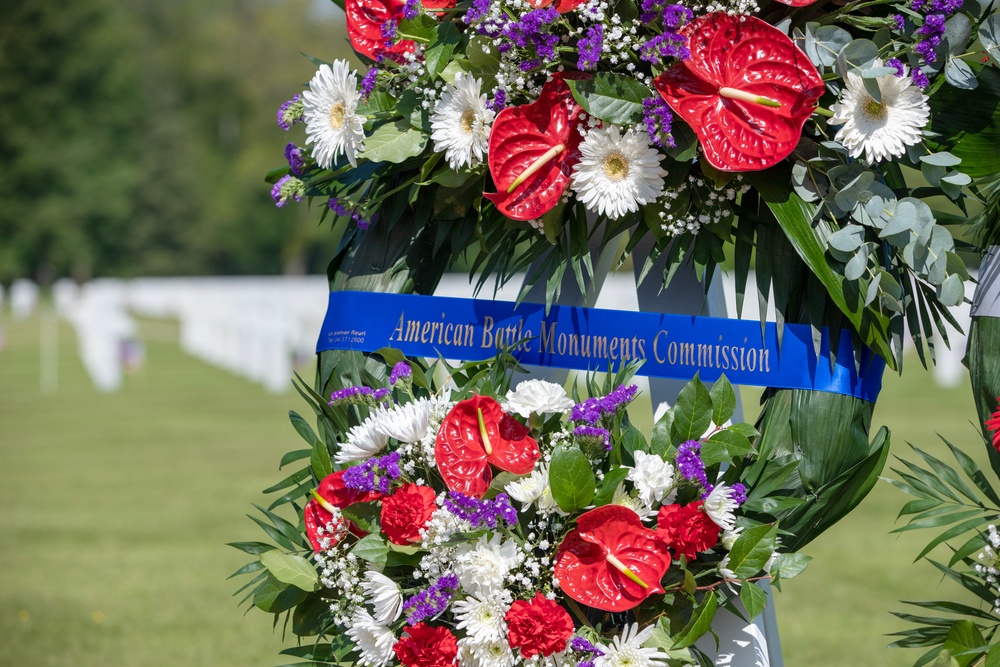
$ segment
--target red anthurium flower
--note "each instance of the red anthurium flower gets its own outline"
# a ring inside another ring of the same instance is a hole
[[[985,423],[987,430],[992,431],[992,446],[1000,453],[1000,398],[998,398],[998,408]]]
[[[673,66],[654,80],[654,85],[667,102],[694,130],[701,144],[705,158],[712,166],[723,171],[751,171],[765,169],[786,158],[799,142],[802,128],[824,91],[824,82],[806,55],[781,31],[755,17],[712,13],[694,20],[681,30],[689,38],[690,58]]]
[[[382,494],[375,492],[364,492],[349,488],[344,485],[343,478],[344,470],[332,473],[322,480],[319,486],[313,493],[313,497],[304,507],[304,521],[308,538],[315,551],[321,551],[319,529],[327,526],[333,519],[333,509],[343,509],[355,503],[375,501],[382,498]],[[350,521],[339,519],[334,528],[338,541],[348,528],[358,536],[363,536],[367,534]]]
[[[555,206],[569,184],[574,164],[579,160],[578,148],[582,138],[578,130],[579,119],[582,109],[575,101],[564,78],[580,79],[589,76],[581,73],[564,73],[555,76],[543,86],[538,100],[528,105],[506,108],[497,115],[492,127],[488,150],[488,163],[493,180],[499,191],[485,194],[505,216],[517,220],[534,220]]]
[[[541,454],[536,441],[528,435],[528,429],[514,418],[504,413],[498,403],[490,397],[475,396],[456,404],[443,421],[436,440],[435,455],[437,465],[448,488],[478,498],[484,495],[492,480],[491,464],[501,469],[520,475],[530,473]]]
[[[401,0],[345,0],[345,10],[348,35],[353,49],[374,61],[380,53],[391,57],[414,51],[414,43],[409,40],[399,40],[389,49],[385,49],[385,41],[382,35],[382,26],[388,19],[400,20],[405,2]],[[441,3],[440,7],[449,6]]]
[[[587,512],[578,519],[577,527],[566,536],[557,553],[554,574],[565,594],[582,604],[607,611],[618,612],[634,608],[651,595],[664,592],[660,582],[670,565],[671,555],[665,542],[652,530],[643,525],[638,515],[631,509],[617,505],[606,505]]]
[[[780,2],[787,5],[794,7],[802,7],[807,6],[816,2],[818,0],[777,0]]]

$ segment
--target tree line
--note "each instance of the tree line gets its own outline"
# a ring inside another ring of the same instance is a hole
[[[282,163],[285,142],[304,140],[301,130],[284,133],[275,122],[275,110],[310,79],[315,68],[300,52],[326,60],[349,56],[342,16],[328,0],[169,0],[0,0],[0,283],[27,276],[45,283],[64,275],[83,280],[98,276],[300,273],[323,270],[336,246],[328,225],[318,226],[319,215],[302,204],[275,209],[263,174]]]

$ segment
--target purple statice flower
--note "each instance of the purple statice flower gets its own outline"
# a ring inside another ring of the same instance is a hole
[[[523,15],[518,22],[512,21],[501,28],[501,36],[507,39],[512,44],[523,49],[531,48],[541,60],[551,60],[555,58],[555,48],[559,41],[559,37],[543,30],[550,24],[559,19],[560,13],[554,8],[532,10]],[[503,43],[499,48],[502,52]]]
[[[371,220],[364,218],[359,212],[355,211],[352,215],[351,218],[357,225],[359,229],[363,231],[368,229],[371,223]]]
[[[675,58],[679,60],[684,60],[690,58],[690,51],[688,47],[688,38],[678,32],[667,31],[662,34],[654,37],[640,45],[640,60],[654,64],[658,64],[668,58]]]
[[[746,487],[740,483],[734,483],[730,489],[730,498],[738,505],[742,505],[747,499]]]
[[[905,19],[903,15],[899,14],[896,14],[891,17],[892,25],[896,31],[900,32],[904,31],[905,27]]]
[[[583,658],[577,663],[577,667],[594,667],[594,658],[603,656],[605,654],[590,642],[584,638],[576,636],[572,639],[569,646],[572,651],[583,654],[579,657]]]
[[[659,97],[651,97],[643,100],[643,122],[651,143],[659,147],[675,147],[675,141],[672,135],[672,128],[673,116],[670,108],[666,101]]]
[[[271,194],[276,206],[280,208],[286,205],[290,200],[301,201],[305,193],[304,183],[297,178],[286,174],[277,181],[272,188]]]
[[[391,48],[396,38],[398,24],[395,19],[389,18],[381,24],[381,35],[385,48]]]
[[[304,151],[293,143],[288,143],[285,149],[284,155],[289,165],[290,170],[294,176],[301,176],[305,166]]]
[[[523,61],[519,64],[519,69],[524,72],[528,72],[541,66],[543,61],[534,58],[530,58]]]
[[[360,83],[360,95],[362,100],[367,100],[373,92],[376,85],[378,73],[379,71],[377,67],[371,67],[368,71]]]
[[[420,0],[406,0],[406,1],[402,10],[402,18],[406,20],[411,20],[416,18],[419,13]]]
[[[351,210],[342,203],[336,197],[331,197],[328,203],[329,209],[339,216],[345,216],[350,214]]]
[[[432,618],[444,612],[450,603],[459,587],[459,581],[457,575],[449,573],[440,577],[430,586],[406,600],[403,605],[403,611],[406,615],[408,623],[412,625]]]
[[[685,25],[693,18],[693,11],[681,4],[671,4],[664,7],[662,14],[663,25],[665,29],[676,31]]]
[[[904,76],[904,67],[901,61],[897,58],[891,58],[885,62],[885,66],[894,68],[896,71],[895,77],[900,77]]]
[[[331,406],[343,404],[353,405],[362,404],[373,406],[384,401],[390,392],[390,389],[382,388],[375,390],[366,386],[350,386],[345,388],[332,392],[331,399],[328,404]]]
[[[506,105],[506,92],[502,89],[497,89],[494,94],[493,100],[488,103],[488,107],[495,112],[499,113]]]
[[[914,69],[911,74],[911,79],[913,84],[919,88],[924,89],[929,85],[929,80],[925,73],[919,69]]]
[[[581,38],[577,43],[577,48],[579,55],[577,66],[579,70],[592,70],[596,68],[600,60],[603,49],[603,24],[597,24],[590,27],[587,31],[586,36]]]
[[[577,438],[583,440],[585,444],[589,444],[600,445],[606,451],[611,451],[610,434],[608,430],[598,426],[582,425],[575,428],[572,434]]]
[[[597,423],[602,417],[599,400],[595,398],[589,398],[582,402],[573,406],[570,417],[571,421],[575,421],[584,422],[592,425]]]
[[[409,363],[405,361],[400,361],[395,364],[391,370],[389,378],[389,384],[394,385],[402,379],[410,378],[412,375],[412,369]]]
[[[474,528],[487,528],[496,529],[502,521],[509,526],[516,525],[518,520],[517,511],[511,504],[508,496],[504,493],[499,494],[493,499],[477,499],[456,491],[449,491],[449,497],[444,500],[443,506],[452,514],[459,518],[470,522]]]
[[[633,400],[638,390],[637,385],[621,385],[606,396],[601,398],[590,398],[581,403],[575,405],[572,409],[570,419],[595,426],[602,417],[612,415]]]
[[[304,116],[304,109],[301,94],[296,95],[282,104],[277,113],[277,124],[283,129],[287,131],[295,124],[303,120]]]
[[[943,14],[949,16],[957,11],[963,5],[963,0],[932,0],[930,4],[930,11]]]
[[[377,492],[385,495],[391,491],[393,481],[399,478],[402,474],[399,466],[400,452],[393,452],[385,456],[371,458],[361,464],[346,469],[342,477],[345,487],[365,492]]]
[[[643,23],[651,23],[660,15],[666,0],[642,0],[640,7],[642,11],[640,15],[640,21]]]
[[[491,0],[474,0],[466,13],[464,19],[467,24],[472,24],[482,19],[488,15],[490,10]]]
[[[694,440],[689,440],[678,446],[678,451],[676,459],[677,464],[677,468],[681,475],[688,480],[698,482],[704,489],[710,489],[705,470],[705,465],[699,454],[701,445],[700,441]]]

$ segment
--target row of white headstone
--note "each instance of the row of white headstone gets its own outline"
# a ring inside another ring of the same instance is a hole
[[[264,386],[269,392],[287,391],[294,368],[310,358],[324,316],[327,297],[327,282],[323,276],[299,277],[240,277],[97,279],[80,286],[70,280],[60,280],[53,286],[53,301],[57,314],[71,323],[77,335],[80,358],[98,389],[111,392],[121,388],[128,346],[140,338],[134,316],[176,319],[180,325],[180,345],[185,352]],[[966,338],[952,329],[950,350],[938,340],[934,377],[940,386],[956,386],[965,375],[961,364]],[[5,294],[0,287],[0,308],[8,303],[13,319],[24,320],[37,309],[41,298],[38,286],[29,280],[17,280]],[[631,274],[611,274],[601,292],[596,306],[632,309],[637,307]],[[446,296],[472,296],[465,274],[446,275],[436,293]],[[735,313],[735,292],[732,276],[723,276],[728,312]],[[743,319],[759,319],[757,300],[751,296],[744,301]],[[513,301],[520,281],[514,279],[496,297]],[[967,305],[956,309],[955,317],[966,331],[970,319]],[[971,299],[973,284],[969,282],[966,291]]]

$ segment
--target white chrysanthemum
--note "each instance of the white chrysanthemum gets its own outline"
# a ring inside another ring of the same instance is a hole
[[[703,509],[714,522],[725,531],[733,531],[735,527],[735,510],[740,506],[732,497],[732,489],[724,483],[720,482],[713,489],[704,501]]]
[[[581,160],[575,165],[571,186],[577,197],[589,210],[614,219],[638,210],[639,206],[655,201],[663,192],[665,171],[660,166],[661,155],[650,145],[647,135],[628,129],[623,136],[618,127],[612,125],[605,128],[592,128],[580,146]]]
[[[515,657],[506,639],[485,643],[476,643],[467,638],[458,640],[459,654],[459,666],[464,667],[510,667],[514,665]]]
[[[453,603],[452,610],[459,629],[464,629],[467,637],[472,643],[481,645],[498,642],[506,638],[507,627],[504,619],[509,607],[500,596],[492,596],[485,597],[475,596]]]
[[[832,125],[843,124],[834,138],[847,148],[851,157],[858,158],[863,154],[869,162],[873,163],[904,155],[907,146],[917,144],[921,139],[921,132],[929,118],[928,98],[912,82],[908,74],[908,69],[903,65],[903,76],[887,75],[876,78],[882,102],[876,102],[866,89],[861,75],[855,72],[848,72],[846,83],[840,101],[830,106],[834,116],[827,122]],[[872,66],[881,67],[883,62],[875,60]]]
[[[737,578],[733,570],[729,569],[730,557],[728,554],[718,563],[718,569],[719,575],[725,579],[732,580]]]
[[[399,587],[393,580],[378,572],[369,570],[365,574],[365,579],[362,586],[368,601],[375,610],[374,618],[379,623],[385,625],[395,621],[401,616],[403,598]]]
[[[514,539],[502,543],[499,535],[495,534],[488,539],[483,535],[475,544],[463,544],[456,550],[454,564],[462,588],[466,593],[488,595],[502,589],[507,574],[521,562],[523,555]]]
[[[388,409],[379,409],[374,412],[371,418],[375,425],[375,429],[399,442],[409,444],[418,442],[427,435],[429,421],[433,405],[430,399],[423,398],[412,402],[394,406]]]
[[[302,95],[307,138],[305,144],[313,144],[311,152],[318,165],[323,168],[330,168],[338,155],[344,153],[352,166],[357,166],[356,157],[364,141],[364,117],[356,113],[359,96],[356,74],[350,70],[350,66],[346,60],[335,60],[332,65],[322,64],[309,84],[309,88]]]
[[[527,506],[533,503],[537,503],[538,508],[541,513],[545,514],[554,512],[561,515],[567,515],[557,505],[552,495],[548,479],[548,465],[542,465],[530,474],[526,476],[509,483],[504,490],[510,497]]]
[[[719,540],[722,545],[727,551],[732,549],[733,546],[743,531],[743,525],[730,530],[723,530]]]
[[[335,457],[335,461],[340,464],[358,460],[365,460],[379,453],[386,445],[388,441],[388,436],[377,428],[375,422],[370,418],[350,429],[347,435],[347,442],[341,446]]]
[[[351,620],[350,627],[346,632],[357,648],[360,654],[357,663],[366,667],[383,667],[389,663],[394,656],[393,647],[396,640],[391,630],[385,626],[376,622],[366,611],[358,609]]]
[[[507,406],[509,410],[525,418],[529,418],[532,413],[538,414],[551,413],[565,413],[573,407],[574,403],[568,396],[564,388],[557,384],[541,380],[534,379],[520,382],[513,391],[508,391],[506,395]]]
[[[457,170],[464,166],[473,166],[482,161],[487,152],[491,128],[496,113],[487,107],[487,95],[481,93],[482,81],[460,71],[456,76],[454,85],[447,85],[441,95],[430,118],[432,131],[431,137],[436,151],[445,153],[445,157],[452,169]]]
[[[651,517],[655,514],[651,506],[644,501],[642,497],[632,495],[625,490],[624,483],[620,483],[616,488],[613,495],[611,504],[624,506],[636,512],[643,521]]]
[[[674,480],[674,467],[658,455],[638,450],[634,452],[635,466],[629,470],[628,478],[633,484],[643,502],[648,505],[659,502],[673,486]]]
[[[604,654],[595,658],[595,667],[655,667],[665,664],[669,657],[657,648],[646,648],[642,646],[652,636],[654,627],[651,625],[640,631],[638,624],[632,624],[623,631],[622,635],[616,636],[609,645],[598,644],[597,648]]]

